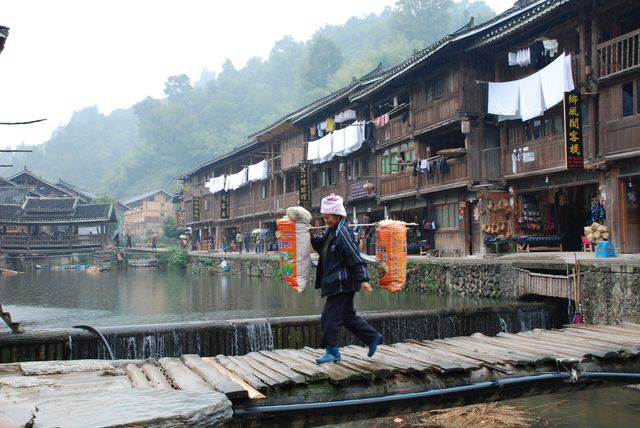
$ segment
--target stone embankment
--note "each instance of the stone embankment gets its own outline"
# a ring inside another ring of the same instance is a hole
[[[522,253],[494,258],[468,257],[437,257],[409,256],[406,288],[448,294],[479,297],[502,298],[520,298],[525,294],[518,273],[524,271],[556,278],[556,296],[565,297],[582,305],[584,321],[596,324],[610,324],[624,322],[640,322],[640,255],[623,255],[609,259],[595,258],[594,253]],[[264,277],[278,276],[279,261],[275,254],[202,253],[193,252],[189,254],[194,263],[203,258],[210,259],[213,272],[223,258],[230,264],[230,273]],[[376,270],[371,268],[375,283]],[[558,283],[557,278],[564,279]]]

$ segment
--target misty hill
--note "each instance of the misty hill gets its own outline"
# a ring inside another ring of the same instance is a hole
[[[20,149],[32,149],[34,153],[15,153],[11,159],[14,169],[4,172],[9,176],[26,166],[43,177],[52,180],[61,179],[95,194],[104,193],[120,198],[162,187],[172,192],[176,187],[175,177],[246,142],[249,135],[267,126],[286,114],[349,83],[353,76],[364,75],[381,63],[385,69],[402,61],[416,49],[421,49],[468,23],[472,16],[478,24],[496,15],[482,0],[477,2],[445,0],[399,0],[393,10],[388,8],[379,15],[371,14],[362,18],[351,18],[344,25],[322,27],[306,42],[297,42],[288,36],[275,43],[267,59],[253,57],[239,70],[227,59],[218,75],[204,69],[199,82],[192,83],[186,75],[170,76],[164,86],[166,98],[160,100],[148,98],[125,110],[117,110],[108,115],[100,114],[95,106],[76,111],[66,126],[59,128],[48,142],[35,146],[21,146]]]

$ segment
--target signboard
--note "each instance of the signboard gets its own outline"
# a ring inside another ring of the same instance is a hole
[[[309,179],[309,172],[310,166],[306,163],[299,163],[299,205],[307,209],[311,209],[311,187]]]
[[[193,221],[195,222],[200,221],[200,198],[198,197],[194,197],[193,200]]]
[[[584,166],[584,157],[582,131],[582,105],[579,92],[573,91],[564,94],[564,117],[565,137],[566,165],[567,169],[582,169]]]
[[[367,182],[369,181],[366,180],[357,182],[351,184],[351,198],[354,199],[368,196],[368,192],[366,190],[365,185],[369,183]]]
[[[223,219],[228,219],[229,217],[230,210],[229,201],[229,192],[225,190],[224,190],[220,192],[220,218]]]

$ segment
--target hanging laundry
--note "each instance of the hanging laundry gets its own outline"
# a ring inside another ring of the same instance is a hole
[[[564,99],[564,93],[573,90],[574,86],[571,68],[571,55],[563,55],[538,72],[519,80],[507,82],[489,82],[488,89],[488,104],[487,111],[491,114],[498,114],[498,121],[519,119],[527,120],[540,115]]]
[[[557,54],[558,50],[558,44],[557,40],[553,39],[548,39],[550,40],[543,40],[542,43],[548,57],[552,58]]]
[[[320,140],[315,140],[307,142],[307,161],[309,162],[316,163],[320,163],[318,162],[319,156],[319,142],[322,140],[318,139]]]
[[[404,111],[402,114],[402,123],[404,123],[408,121],[409,119],[409,111]]]
[[[413,167],[412,174],[413,176],[417,176],[418,174],[419,166],[419,162],[417,161],[413,163]]]
[[[317,128],[315,127],[311,127],[310,126],[309,131],[311,137],[315,137],[317,134]]]
[[[325,135],[322,139],[318,140],[318,156],[317,160],[312,163],[320,163],[325,162],[329,160],[333,157],[333,134],[332,133]]]
[[[225,190],[235,190],[248,183],[247,176],[247,168],[243,168],[242,170],[234,174],[228,175],[226,182]]]
[[[326,131],[329,132],[333,132],[335,129],[335,119],[333,118],[328,118],[326,121]]]
[[[360,149],[364,141],[365,133],[365,125],[363,121],[356,121],[344,129],[345,133],[345,144],[344,153],[345,155],[356,151]]]
[[[261,161],[248,167],[248,180],[249,182],[264,180],[268,178],[268,162],[265,160]]]
[[[365,134],[364,138],[367,143],[370,143],[374,145],[377,143],[377,139],[376,135],[375,124],[372,122],[367,122],[365,126],[364,133]]]
[[[350,120],[356,119],[356,111],[351,109],[348,109],[336,115],[335,116],[335,123],[341,123]]]
[[[333,131],[332,138],[333,143],[332,148],[332,156],[343,156],[346,150],[347,130],[349,127]]]
[[[514,116],[518,114],[519,97],[520,86],[519,81],[511,81],[507,82],[488,82],[488,113],[503,116]]]
[[[438,166],[439,171],[444,174],[448,172],[449,168],[448,167],[447,160],[444,156],[440,158]]]
[[[542,100],[542,93],[540,73],[535,73],[525,78],[520,80],[520,86],[519,109],[522,120],[525,121],[541,115],[544,113],[545,109]]]

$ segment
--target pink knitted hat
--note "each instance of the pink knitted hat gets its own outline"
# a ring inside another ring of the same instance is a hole
[[[341,216],[346,218],[347,214],[345,208],[343,204],[343,198],[339,196],[332,193],[332,194],[322,199],[321,204],[321,208],[320,210],[321,214],[332,214]]]

